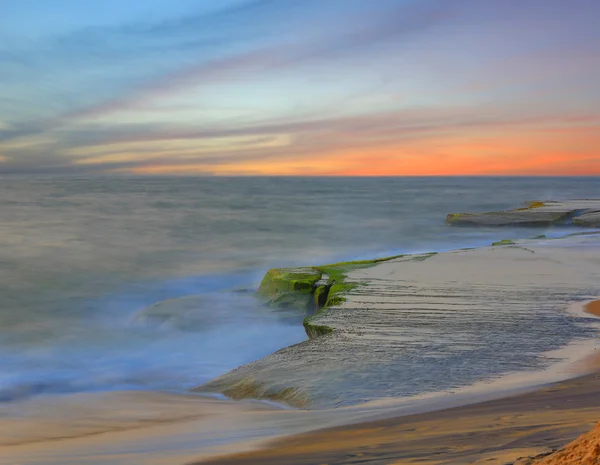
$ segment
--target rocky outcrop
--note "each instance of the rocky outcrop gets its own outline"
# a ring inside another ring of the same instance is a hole
[[[273,307],[282,308],[295,308],[310,311],[314,306],[314,299],[313,294],[315,290],[315,285],[321,280],[322,272],[312,267],[305,267],[301,268],[282,268],[272,269],[267,272],[258,289],[257,294],[266,300],[267,304]]]
[[[515,241],[508,239],[505,239],[495,242],[492,243],[492,246],[497,246],[510,245],[514,245],[516,244]]]
[[[355,284],[344,283],[346,276],[351,271],[370,267],[382,262],[392,260],[401,256],[390,257],[368,260],[350,261],[312,267],[288,268],[276,268],[268,270],[256,293],[271,307],[286,309],[293,308],[316,314],[320,313],[324,308],[339,304],[345,300],[342,294],[354,288]],[[314,324],[312,316],[308,316],[304,321],[304,327],[309,338],[331,333],[332,329],[324,325]],[[427,257],[432,254],[423,255]]]
[[[484,369],[499,362],[500,354],[489,341],[495,339],[498,347],[511,346],[505,361],[509,370],[527,365],[514,359],[514,354],[529,354],[531,341],[538,341],[542,334],[554,343],[576,322],[561,311],[579,297],[600,294],[600,234],[573,236],[565,239],[520,241],[515,245],[443,253],[401,256],[379,261],[352,262],[315,267],[304,271],[314,290],[309,296],[315,300],[318,288],[330,286],[324,301],[325,290],[319,290],[318,301],[326,304],[304,322],[310,340],[280,350],[262,359],[240,367],[196,389],[203,392],[219,392],[236,399],[245,397],[279,400],[300,408],[321,408],[348,405],[385,397],[403,397],[420,391],[411,391],[413,385],[423,388],[431,377],[431,390],[444,389],[444,372],[451,379],[459,369],[463,379],[479,380]],[[477,366],[461,364],[460,357],[447,361],[444,345],[476,354]],[[428,343],[428,334],[445,334],[447,339],[442,345]],[[328,275],[328,281],[315,287],[319,273]],[[272,289],[276,280],[272,275],[264,286]],[[416,359],[427,361],[423,366],[407,361]],[[303,296],[308,288],[306,283],[299,287]],[[485,328],[480,332],[472,332],[471,327]],[[486,340],[473,339],[477,333]]]
[[[538,201],[530,202],[519,208],[504,211],[477,213],[450,213],[445,220],[449,224],[459,226],[544,226],[573,224],[578,226],[595,227],[600,226],[600,200],[570,200],[568,201]]]

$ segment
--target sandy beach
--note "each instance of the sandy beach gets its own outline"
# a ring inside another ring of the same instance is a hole
[[[353,464],[362,463],[385,464],[483,464],[502,465],[515,463],[517,459],[551,452],[592,428],[600,418],[600,374],[596,373],[556,384],[525,394],[477,404],[434,412],[317,431],[278,441],[259,451],[225,457],[200,463],[215,465],[242,464]]]

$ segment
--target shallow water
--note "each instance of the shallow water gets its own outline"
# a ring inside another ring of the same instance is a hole
[[[375,178],[129,178],[1,177],[0,186],[0,399],[7,401],[39,394],[121,389],[180,390],[195,386],[246,362],[258,359],[280,348],[304,340],[303,314],[275,312],[260,306],[251,293],[268,267],[305,265],[410,252],[441,251],[488,244],[495,240],[544,234],[558,236],[578,229],[476,229],[447,227],[443,221],[448,212],[511,208],[526,200],[598,197],[599,180],[595,178]],[[541,327],[539,344],[532,342],[531,351],[548,350],[589,334],[585,327],[573,322],[558,339],[546,340]],[[444,345],[444,337],[430,333],[425,344]],[[472,329],[485,328],[483,320]],[[452,353],[452,345],[442,349]]]

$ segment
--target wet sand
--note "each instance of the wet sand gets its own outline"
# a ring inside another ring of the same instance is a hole
[[[513,464],[518,458],[547,453],[559,448],[594,426],[600,418],[600,372],[559,383],[534,392],[488,402],[434,412],[322,430],[279,440],[260,450],[196,463],[215,465],[239,465],[260,464],[271,465],[356,464],[360,463],[379,464],[481,464],[498,465]]]

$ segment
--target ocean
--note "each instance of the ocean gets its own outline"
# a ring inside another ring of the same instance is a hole
[[[337,261],[482,246],[501,239],[530,237],[541,234],[556,237],[581,230],[574,228],[484,228],[450,227],[443,222],[447,213],[514,208],[525,201],[599,197],[599,178],[416,178],[102,177],[0,176],[0,401],[7,402],[37,396],[112,390],[154,390],[182,392],[237,367],[307,338],[301,323],[306,314],[292,311],[283,312],[264,307],[252,294],[269,267],[321,264]],[[592,337],[595,333],[576,319],[563,318],[561,331],[535,331],[539,339],[528,345],[530,352],[557,349],[573,341]],[[434,344],[448,355],[448,363],[470,364],[442,335],[429,334],[423,344]],[[480,375],[483,380],[506,374],[510,347],[497,346],[499,362]],[[537,357],[528,356],[518,369],[528,371],[539,369]],[[427,393],[437,383],[433,372],[417,389]],[[452,380],[454,385],[473,383],[471,378]],[[477,331],[486,326],[483,320],[471,330]],[[423,363],[417,358],[406,362],[416,364]],[[515,324],[516,332],[528,330]],[[552,318],[539,323],[553,325]]]

